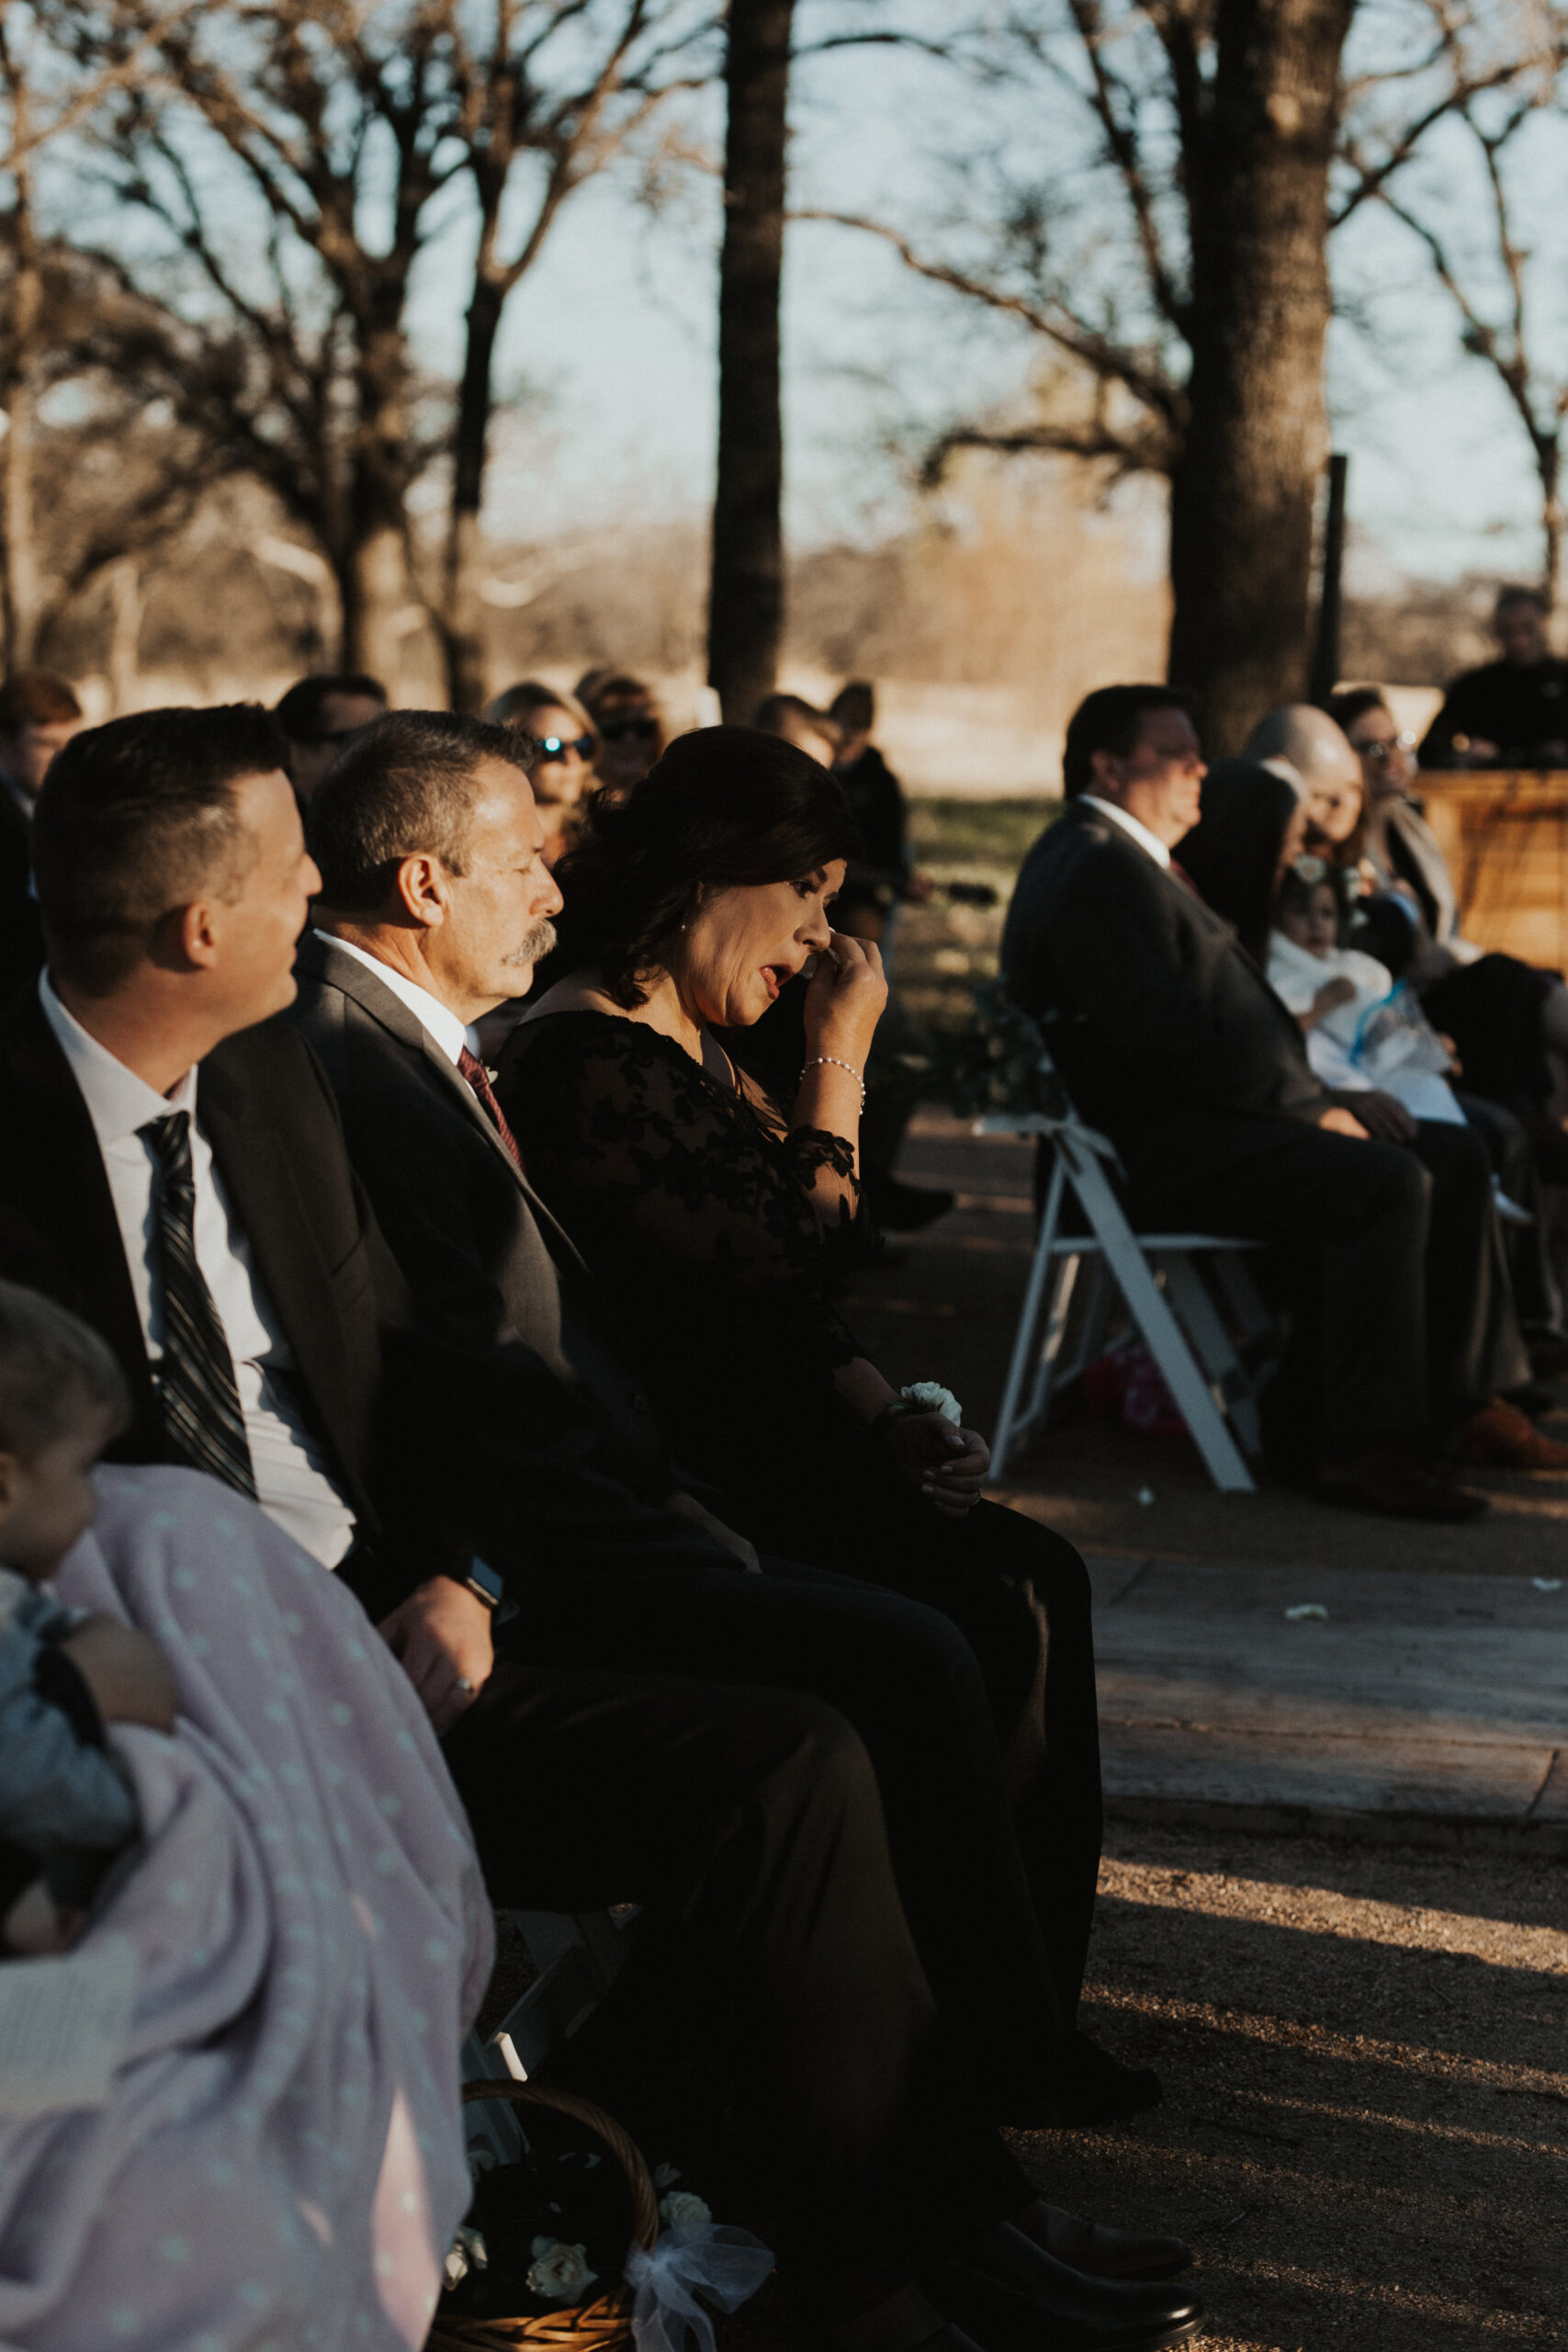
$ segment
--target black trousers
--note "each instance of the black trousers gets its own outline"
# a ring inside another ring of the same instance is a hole
[[[1504,1245],[1521,1329],[1529,1339],[1563,1340],[1563,1301],[1552,1260],[1550,1221],[1531,1137],[1523,1119],[1503,1105],[1461,1090],[1457,1095],[1467,1122],[1482,1136],[1494,1172],[1506,1193],[1532,1216],[1531,1225],[1504,1227]]]
[[[840,1714],[808,1697],[681,1679],[551,1672],[502,1657],[482,1694],[445,1743],[447,1759],[469,1815],[492,1899],[502,1905],[583,1911],[626,1900],[648,1905],[630,1960],[593,2025],[604,2044],[621,2034],[700,2071],[720,2100],[740,2110],[740,2133],[766,2162],[761,2186],[792,2268],[852,2310],[874,2303],[915,2276],[935,2229],[949,2245],[1021,2211],[1033,2193],[967,2090],[899,1906],[875,1777],[865,1749]]]
[[[1291,1344],[1280,1376],[1267,1394],[1271,1424],[1286,1419],[1295,1439],[1304,1445],[1419,1433],[1449,1426],[1494,1395],[1529,1380],[1529,1364],[1515,1315],[1483,1141],[1470,1127],[1423,1122],[1410,1147],[1351,1138],[1314,1128],[1269,1154],[1167,1193],[1145,1186],[1131,1205],[1139,1225],[1191,1226],[1258,1238],[1269,1246],[1269,1274],[1280,1284],[1294,1314]]]
[[[1020,1854],[988,1697],[975,1655],[950,1618],[908,1599],[801,1565],[769,1558],[761,1577],[719,1565],[677,1577],[637,1570],[558,1580],[547,1606],[508,1629],[518,1657],[577,1670],[674,1674],[694,1680],[804,1693],[827,1702],[852,1724],[872,1758],[902,1908],[939,2006],[994,2117],[1006,2122],[1035,2122],[1062,2091],[1063,2026],[1047,1945]]]
[[[962,1521],[944,1521],[846,1421],[841,1430],[825,1428],[812,1445],[809,1497],[776,1465],[754,1456],[724,1507],[760,1548],[889,1589],[947,1616],[975,1653],[987,1692],[1023,1868],[1049,1952],[1058,2005],[1066,2025],[1076,2018],[1092,1922],[1101,1844],[1102,1815],[1090,1583],[1083,1562],[1070,1544],[1021,1513],[984,1500]]]

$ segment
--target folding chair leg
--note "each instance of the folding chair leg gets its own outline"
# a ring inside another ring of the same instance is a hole
[[[1049,1304],[1029,1405],[1013,1430],[1013,1442],[1026,1442],[1046,1419],[1082,1262],[1081,1255],[1073,1252],[1055,1259],[1055,1278],[1047,1283]]]
[[[1211,1383],[1218,1386],[1234,1426],[1250,1451],[1258,1451],[1259,1440],[1256,1403],[1246,1370],[1191,1255],[1184,1250],[1156,1253],[1157,1265],[1164,1273],[1166,1291]]]
[[[1014,1436],[1019,1404],[1029,1365],[1047,1280],[1052,1265],[1052,1250],[1059,1223],[1066,1180],[1065,1168],[1059,1157],[1054,1167],[996,1426],[989,1483],[1000,1482],[1005,1471]]]
[[[1080,1164],[1074,1171],[1076,1190],[1103,1250],[1107,1262],[1184,1419],[1213,1481],[1222,1491],[1248,1492],[1256,1490],[1242,1456],[1168,1303],[1127,1224],[1102,1169]]]

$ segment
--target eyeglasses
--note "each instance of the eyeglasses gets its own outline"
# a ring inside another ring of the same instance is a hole
[[[1410,752],[1415,748],[1416,740],[1413,733],[1402,732],[1393,737],[1359,742],[1352,746],[1360,756],[1380,763],[1392,757],[1396,751]]]
[[[657,739],[660,726],[655,718],[645,715],[606,719],[600,727],[601,738],[607,742],[615,742],[630,738],[651,741]]]
[[[587,734],[573,739],[531,737],[539,761],[544,763],[564,763],[571,754],[585,762],[591,758],[596,745],[593,735]]]

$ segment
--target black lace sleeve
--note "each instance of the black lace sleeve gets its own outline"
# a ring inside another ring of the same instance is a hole
[[[869,1235],[848,1142],[821,1129],[789,1129],[764,1096],[734,1093],[703,1071],[679,1046],[643,1024],[610,1015],[574,1012],[545,1019],[514,1040],[518,1050],[502,1077],[503,1098],[529,1164],[570,1228],[575,1204],[592,1201],[595,1220],[611,1216],[643,1244],[750,1291],[768,1291],[815,1323],[828,1361],[847,1363],[861,1350],[823,1294],[833,1272],[863,1252]]]

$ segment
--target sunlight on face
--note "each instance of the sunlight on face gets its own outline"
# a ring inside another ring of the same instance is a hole
[[[527,777],[506,760],[489,756],[474,770],[472,808],[463,839],[461,873],[444,873],[445,920],[429,935],[426,951],[432,972],[441,982],[444,1000],[470,1022],[498,1003],[524,996],[532,984],[534,965],[554,945],[553,916],[559,911],[563,898],[545,861],[546,834]]]
[[[710,1026],[746,1027],[758,1021],[811,956],[828,947],[831,933],[829,908],[844,882],[845,861],[837,859],[795,880],[719,888],[705,903],[682,937],[670,968],[680,994],[696,1018]]]
[[[1359,784],[1347,778],[1331,777],[1309,782],[1306,810],[1312,830],[1321,838],[1337,846],[1346,842],[1354,831],[1360,814],[1363,794]]]

